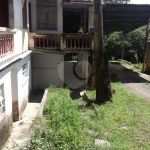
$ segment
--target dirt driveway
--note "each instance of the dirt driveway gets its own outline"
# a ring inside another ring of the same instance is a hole
[[[110,71],[112,82],[118,82],[120,81],[123,85],[124,86],[131,91],[142,98],[147,99],[150,103],[150,76],[142,73],[135,73],[130,70],[127,68],[121,65],[117,64],[110,63],[109,65],[110,67]]]

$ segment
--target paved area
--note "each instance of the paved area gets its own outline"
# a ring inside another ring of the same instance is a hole
[[[111,64],[110,62],[110,73],[112,78],[112,82],[121,82],[123,85],[124,86],[131,91],[142,98],[144,98],[148,100],[149,102],[150,100],[150,76],[146,74],[142,73],[135,73],[131,71],[127,68],[123,66],[116,64]]]
[[[24,112],[21,120],[13,123],[13,130],[6,143],[3,149],[1,150],[20,150],[19,146],[20,147],[24,146],[24,144],[30,139],[31,131],[30,133],[30,128],[33,122],[33,121],[37,115],[37,113],[39,109],[44,92],[44,90],[37,90],[39,91],[35,91],[31,96],[26,108]]]

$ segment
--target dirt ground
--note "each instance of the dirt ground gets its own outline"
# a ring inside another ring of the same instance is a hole
[[[142,98],[147,99],[150,103],[150,76],[146,74],[142,73],[137,73],[133,72],[126,67],[129,67],[129,66],[124,67],[124,66],[118,64],[110,63],[110,70],[111,78],[112,82],[121,82],[123,85],[124,86],[132,92],[141,97]]]

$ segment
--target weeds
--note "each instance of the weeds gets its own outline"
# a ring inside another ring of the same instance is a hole
[[[69,90],[67,89],[58,89],[54,87],[51,87],[50,90],[46,105],[45,104],[44,115],[42,121],[38,122],[34,134],[28,144],[27,149],[32,150],[71,150],[135,150],[150,150],[150,105],[144,100],[138,97],[134,94],[125,89],[120,83],[113,83],[113,87],[116,91],[114,95],[114,102],[105,104],[100,106],[96,105],[98,112],[97,114],[94,109],[88,108],[78,108],[76,100],[72,100],[67,97]],[[98,147],[93,144],[96,139],[103,139],[110,142],[111,147]],[[95,92],[89,92],[88,90],[87,94],[91,100],[95,101]]]

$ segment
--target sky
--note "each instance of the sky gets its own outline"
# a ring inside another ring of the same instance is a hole
[[[131,0],[131,4],[150,4],[150,0]]]

